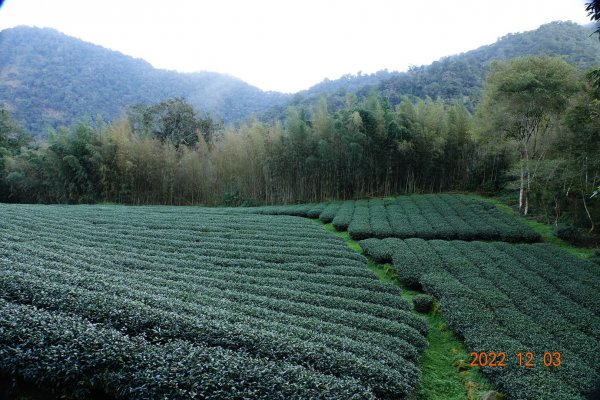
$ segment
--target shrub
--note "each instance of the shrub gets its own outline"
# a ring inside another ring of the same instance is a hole
[[[464,339],[469,351],[502,351],[513,360],[506,368],[482,368],[498,388],[514,399],[581,399],[593,392],[600,366],[600,268],[590,268],[589,263],[550,244],[523,244],[515,245],[504,242],[473,242],[407,239],[393,244],[396,250],[393,257],[399,280],[411,284],[420,284],[426,292],[439,299],[444,318],[455,334]],[[535,368],[521,368],[514,362],[517,352],[529,351],[536,355]],[[559,367],[544,367],[542,358],[545,352],[559,352],[564,363]],[[387,245],[372,238],[364,251],[374,250],[381,254],[387,253],[379,247]]]
[[[341,205],[342,204],[338,202],[334,202],[329,204],[324,208],[319,217],[320,221],[324,223],[331,223],[335,217]]]
[[[353,214],[352,219],[347,229],[350,236],[353,240],[360,240],[365,239],[372,236],[371,225],[369,219],[369,209],[367,205],[359,204],[357,201]]]
[[[346,246],[345,242],[312,221],[292,216],[253,215],[258,212],[304,215],[317,205],[295,205],[249,209],[207,209],[197,208],[92,206],[80,207],[0,205],[0,299],[27,308],[23,329],[13,319],[14,309],[0,305],[0,374],[11,374],[69,392],[69,382],[90,382],[86,374],[93,370],[96,381],[88,390],[130,398],[253,398],[389,398],[410,393],[419,383],[418,359],[427,344],[427,323],[410,311],[410,304],[400,296],[398,287],[382,284],[366,265],[366,258]],[[124,372],[101,368],[107,359],[97,348],[116,353],[114,360],[123,363]],[[71,317],[52,322],[40,310],[53,315]],[[51,329],[35,328],[33,323],[38,317]],[[13,350],[22,344],[24,351],[15,355]],[[42,355],[49,365],[36,364]],[[90,323],[97,327],[86,336]],[[104,377],[115,380],[113,385],[103,381]],[[75,398],[88,398],[84,392]]]
[[[581,239],[581,235],[579,231],[575,226],[567,224],[558,224],[554,231],[555,236],[567,242],[572,243],[576,243]]]
[[[422,313],[430,313],[433,307],[434,301],[434,297],[430,295],[424,294],[419,294],[413,297],[413,303],[415,311]]]
[[[319,217],[322,222],[327,223],[331,222],[337,231],[347,231],[352,239],[359,240],[370,238],[382,238],[394,237],[403,239],[411,238],[455,240],[500,240],[512,242],[538,242],[541,236],[528,226],[519,222],[513,217],[499,210],[491,203],[476,197],[442,194],[438,194],[401,196],[394,198],[363,200],[288,206],[268,206],[245,210],[245,212],[278,215],[292,215],[313,218]]]
[[[220,348],[177,340],[169,341],[161,345],[152,343],[140,336],[130,337],[117,330],[90,323],[84,319],[6,302],[0,299],[0,369],[4,372],[24,371],[29,379],[68,398],[89,398],[96,391],[110,398],[149,399],[167,398],[172,399],[209,398],[215,399],[242,398],[274,398],[323,396],[342,399],[352,397],[374,399],[372,392],[353,379],[337,378],[327,374],[319,374],[302,367],[287,363],[275,362]]]
[[[600,248],[596,248],[598,249],[595,249],[594,254],[588,260],[596,264],[600,265]]]
[[[332,222],[334,228],[338,231],[343,231],[347,230],[352,220],[354,212],[355,205],[355,201],[345,201],[340,207]]]

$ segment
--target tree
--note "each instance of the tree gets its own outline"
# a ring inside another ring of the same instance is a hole
[[[480,113],[489,124],[487,129],[496,133],[500,133],[517,144],[520,156],[520,176],[519,209],[526,215],[529,209],[529,197],[531,186],[536,174],[535,163],[543,158],[546,150],[544,141],[547,132],[565,110],[571,98],[580,88],[579,79],[574,68],[561,59],[544,56],[529,56],[493,63],[486,81]]]
[[[132,107],[128,110],[128,115],[132,128],[137,135],[144,136],[154,135],[164,141],[168,140],[177,148],[182,145],[193,147],[199,143],[199,135],[203,136],[205,142],[210,145],[214,135],[219,125],[208,115],[203,118],[198,116],[196,111],[191,104],[184,99],[179,97],[172,99],[166,100],[151,106],[147,106],[143,104],[139,104]]]
[[[21,147],[28,145],[31,141],[31,136],[20,127],[14,123],[10,114],[7,110],[0,108],[0,201],[8,199],[9,193],[8,186],[5,181],[5,172],[6,158],[15,155],[20,152]]]
[[[561,144],[561,149],[566,162],[569,180],[567,184],[567,197],[569,193],[579,194],[587,219],[590,224],[590,233],[596,228],[593,214],[588,204],[597,196],[598,184],[600,180],[600,140],[600,93],[593,77],[588,74],[585,89],[577,98],[574,104],[566,115],[565,122],[569,129],[569,133]]]
[[[15,153],[19,150],[21,146],[24,146],[31,142],[31,136],[15,123],[14,122],[10,114],[7,110],[0,108],[0,148],[11,153]],[[2,150],[0,150],[1,155]]]
[[[596,29],[593,33],[598,35],[598,39],[600,40],[600,0],[594,0],[586,4],[586,10],[591,20],[596,22]],[[600,91],[600,67],[596,67],[591,69],[589,73],[589,77],[592,81],[597,90]]]
[[[590,2],[585,4],[586,6],[586,10],[588,13],[588,17],[590,17],[590,20],[595,21],[597,24],[596,29],[593,33],[598,34],[600,41],[600,25],[598,25],[598,21],[600,21],[600,0],[594,0]]]

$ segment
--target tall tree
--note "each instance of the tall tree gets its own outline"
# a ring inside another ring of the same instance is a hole
[[[595,84],[593,76],[588,73],[585,91],[576,100],[564,119],[570,132],[561,143],[562,155],[567,165],[568,177],[566,198],[571,193],[576,195],[581,201],[575,202],[582,205],[590,225],[590,232],[595,229],[595,222],[588,203],[594,203],[593,199],[597,196],[598,186],[600,182],[600,133],[600,90]],[[599,200],[595,199],[597,206]],[[581,214],[576,212],[573,214]]]
[[[520,178],[519,207],[523,214],[528,214],[531,185],[536,176],[535,163],[543,158],[545,153],[544,145],[545,135],[561,113],[565,111],[570,99],[580,88],[580,83],[575,69],[560,58],[552,58],[545,56],[528,56],[492,64],[490,73],[487,78],[480,110],[489,123],[488,128],[494,132],[503,134],[506,138],[514,140],[518,146],[520,157]]]
[[[5,181],[5,172],[6,158],[19,153],[21,147],[30,144],[32,137],[13,121],[12,117],[8,111],[0,107],[0,201],[9,199],[9,188]]]
[[[600,40],[600,0],[594,0],[586,4],[586,10],[590,19],[596,23],[596,29],[593,33],[598,35],[598,39]],[[591,69],[589,73],[589,77],[592,81],[597,90],[600,90],[600,67],[596,67]]]
[[[210,145],[217,129],[218,125],[210,116],[200,117],[192,105],[182,98],[173,98],[151,106],[140,104],[131,107],[128,112],[128,116],[133,129],[136,134],[143,136],[153,135],[164,141],[167,140],[177,147],[184,145],[192,147],[199,143],[199,136],[203,136],[204,141]]]
[[[588,13],[588,17],[593,21],[597,23],[596,29],[594,33],[598,34],[600,40],[600,25],[597,24],[600,20],[600,0],[594,0],[590,2],[585,4],[586,6],[586,10]]]

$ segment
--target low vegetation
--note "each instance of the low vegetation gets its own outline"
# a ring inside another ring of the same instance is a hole
[[[23,385],[58,399],[342,399],[475,400],[506,396],[512,400],[581,400],[600,394],[600,250],[593,250],[600,213],[600,69],[584,71],[600,59],[600,46],[574,23],[553,23],[527,34],[504,37],[498,44],[401,73],[381,73],[325,82],[297,96],[264,93],[232,78],[210,73],[182,74],[155,71],[147,64],[68,39],[53,31],[22,27],[0,32],[0,70],[4,64],[7,98],[0,100],[0,386],[10,386],[18,396]],[[100,67],[115,84],[85,92],[85,85]],[[164,98],[166,77],[169,96],[184,95],[197,86],[216,95]],[[210,110],[227,110],[223,117],[237,125],[227,125]],[[587,5],[593,20],[598,21],[598,3]],[[518,38],[534,39],[524,54]],[[82,111],[99,118],[73,122]],[[262,118],[248,116],[274,106]],[[44,77],[40,79],[37,62],[44,62]],[[66,85],[59,76],[74,70]],[[487,199],[473,193],[509,197]],[[573,243],[589,245],[589,249],[575,249]],[[129,97],[110,96],[125,90]],[[26,39],[35,32],[40,42]],[[40,135],[47,125],[57,128]]]
[[[579,399],[594,390],[600,369],[600,270],[591,264],[549,244],[519,245],[497,242],[493,243],[412,239],[403,240],[391,238],[386,240],[368,239],[359,243],[366,253],[381,262],[393,261],[399,281],[409,287],[422,289],[440,299],[444,317],[453,331],[463,338],[469,350],[486,356],[471,359],[512,399]]]
[[[397,237],[402,238],[418,237],[426,239],[467,240],[499,240],[511,242],[534,242],[540,240],[540,235],[528,226],[518,221],[512,216],[499,210],[491,203],[476,196],[439,194],[441,195],[414,195],[391,198],[338,202],[323,204],[309,204],[286,206],[272,206],[241,209],[253,213],[277,215],[293,215],[320,219],[324,223],[331,222],[337,231],[347,230],[352,239],[359,240],[372,237],[377,238]]]
[[[0,297],[7,312],[3,316],[2,372],[14,374],[67,394],[98,390],[140,398],[164,397],[179,398],[202,392],[219,398],[219,383],[224,375],[241,394],[256,391],[257,397],[311,397],[310,393],[332,398],[371,396],[390,398],[413,391],[420,381],[419,356],[426,346],[427,323],[411,312],[409,303],[400,296],[398,288],[382,284],[366,266],[366,259],[346,247],[344,242],[309,221],[298,218],[246,215],[219,210],[166,208],[19,206],[3,205],[0,232],[2,269]],[[186,369],[186,373],[167,375],[172,381],[163,388],[145,389],[149,378],[174,368]],[[72,332],[66,338],[75,338],[84,327],[80,343],[47,332],[60,328]],[[263,379],[270,368],[277,383],[289,373],[291,388]],[[46,352],[57,355],[47,365],[34,355]],[[132,370],[141,380],[124,383]],[[22,336],[19,325],[26,322],[30,329]],[[195,364],[195,360],[212,359],[215,364]],[[235,372],[249,362],[245,375]],[[98,347],[106,350],[110,356],[94,352]],[[91,371],[97,371],[97,380],[87,378]],[[203,378],[199,388],[191,377]],[[229,370],[225,360],[232,359]]]
[[[379,278],[383,282],[400,287],[402,297],[412,303],[417,312],[414,299],[418,297],[424,297],[433,301],[431,313],[421,314],[429,324],[428,346],[421,357],[419,365],[422,372],[422,381],[415,391],[406,398],[411,400],[450,400],[479,399],[493,389],[493,385],[481,372],[479,367],[470,365],[467,361],[469,357],[464,345],[450,329],[444,319],[439,306],[439,301],[434,300],[433,296],[409,289],[398,281],[394,267],[390,264],[378,263],[369,258],[368,266]],[[350,238],[346,231],[336,231],[331,224],[323,224],[327,229],[346,241],[348,247],[359,253],[364,252],[358,243]],[[500,397],[496,400],[500,400],[504,397]]]

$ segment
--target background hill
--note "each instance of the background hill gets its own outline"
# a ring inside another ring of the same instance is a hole
[[[374,91],[388,98],[392,105],[398,104],[403,96],[435,99],[439,97],[445,100],[461,99],[471,111],[478,100],[488,67],[493,60],[505,60],[520,56],[545,54],[549,56],[558,56],[584,70],[600,63],[600,44],[596,37],[591,37],[592,27],[579,25],[571,22],[552,22],[532,31],[505,35],[493,44],[460,54],[443,58],[429,65],[410,68],[406,73],[389,73],[385,72],[369,75],[342,78],[351,83],[349,87],[326,81],[306,91],[298,93],[288,104],[276,107],[265,114],[265,120],[283,115],[289,105],[309,108],[316,104],[319,98],[324,94],[323,87],[333,88],[326,96],[329,109],[333,111],[345,106],[348,93],[355,93],[360,101]]]
[[[403,96],[441,98],[447,100],[461,99],[471,111],[479,97],[490,61],[541,53],[564,58],[582,69],[586,69],[600,62],[600,43],[590,35],[593,29],[568,22],[554,22],[529,32],[510,34],[489,45],[462,54],[446,57],[427,66],[414,67],[404,73],[383,71],[372,74],[346,75],[336,80],[325,80],[307,90],[291,95],[263,91],[231,76],[212,72],[184,73],[155,69],[149,63],[65,35],[54,30],[25,27],[12,28],[0,32],[0,106],[7,108],[21,125],[34,134],[43,134],[47,129],[71,124],[79,118],[94,118],[98,115],[108,121],[120,117],[128,106],[138,103],[156,103],[167,98],[178,96],[184,97],[199,110],[232,123],[243,121],[254,114],[265,120],[282,117],[290,105],[311,108],[321,96],[325,96],[330,110],[334,111],[346,105],[348,94],[354,93],[360,101],[374,91],[389,98],[391,105],[398,104]]]
[[[36,134],[44,133],[47,128],[70,124],[83,116],[94,118],[98,115],[109,121],[120,116],[128,106],[141,102],[155,103],[170,97],[181,96],[189,100],[198,110],[210,112],[226,121],[239,121],[287,99],[288,95],[263,91],[231,76],[210,72],[186,73],[155,69],[149,63],[68,36],[54,30],[25,27],[19,27],[0,31],[0,105],[4,105],[25,128]]]

